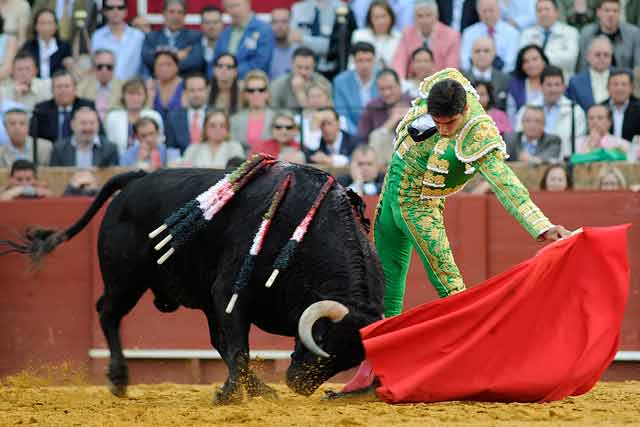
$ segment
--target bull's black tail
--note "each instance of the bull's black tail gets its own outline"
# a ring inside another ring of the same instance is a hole
[[[79,220],[64,231],[60,231],[39,228],[27,230],[24,235],[22,242],[17,242],[6,240],[0,240],[0,244],[7,245],[10,249],[0,254],[4,254],[12,252],[17,252],[26,254],[30,256],[34,264],[38,264],[42,257],[51,252],[60,244],[72,238],[82,230],[91,220],[108,199],[117,191],[122,189],[129,183],[146,175],[145,171],[133,171],[120,174],[113,177],[105,184],[90,206]]]

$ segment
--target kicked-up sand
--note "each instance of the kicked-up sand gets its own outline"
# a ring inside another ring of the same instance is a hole
[[[216,406],[211,401],[216,386],[169,384],[137,385],[129,387],[127,398],[113,397],[105,386],[91,386],[80,376],[68,378],[66,386],[52,386],[48,381],[26,373],[6,378],[0,385],[0,426],[25,425],[76,426],[246,426],[313,426],[454,426],[640,426],[640,382],[601,382],[590,392],[582,396],[568,398],[562,401],[543,404],[460,402],[390,405],[371,397],[345,401],[326,401],[321,399],[326,389],[339,389],[340,385],[324,385],[309,398],[295,395],[283,384],[274,384],[280,399],[273,401],[255,398],[236,405]]]

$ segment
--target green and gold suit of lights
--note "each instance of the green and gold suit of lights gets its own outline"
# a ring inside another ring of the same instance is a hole
[[[553,225],[531,200],[528,192],[505,162],[506,147],[493,121],[484,111],[471,84],[456,69],[445,69],[425,79],[420,86],[421,97],[414,100],[413,105],[396,129],[395,150],[376,212],[374,227],[375,244],[382,263],[385,276],[385,289],[384,304],[386,318],[401,313],[412,246],[417,250],[429,278],[441,298],[464,290],[465,286],[458,268],[455,263],[445,229],[443,213],[445,198],[463,189],[464,185],[478,172],[486,179],[502,204],[524,227],[536,239]],[[464,123],[456,135],[450,138],[445,138],[436,133],[423,141],[416,143],[407,130],[416,119],[428,114],[427,99],[431,86],[445,79],[453,79],[462,84],[466,91],[468,108],[464,114]]]

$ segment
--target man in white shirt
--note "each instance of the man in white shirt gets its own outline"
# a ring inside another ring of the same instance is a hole
[[[545,132],[559,136],[562,141],[562,158],[567,157],[574,153],[575,139],[578,137],[586,134],[587,128],[586,116],[581,107],[570,100],[564,95],[566,88],[563,71],[558,67],[551,65],[547,65],[541,75],[543,98],[541,103],[535,104],[543,107],[545,114]],[[517,122],[517,131],[522,131],[522,119],[526,106],[524,106],[518,111]]]
[[[586,55],[589,67],[581,71],[572,77],[569,83],[567,94],[569,98],[576,102],[586,111],[594,104],[602,103],[609,97],[608,88],[607,88],[612,60],[613,52],[613,45],[607,36],[598,36],[592,40]]]
[[[91,39],[91,46],[92,52],[102,49],[107,49],[115,53],[116,61],[115,77],[120,80],[127,80],[140,74],[142,70],[142,62],[141,57],[142,47],[144,40],[144,34],[139,30],[129,26],[125,21],[127,10],[127,6],[125,0],[104,0],[103,7],[103,11],[106,21],[105,26],[95,31]]]
[[[477,38],[488,36],[494,40],[497,55],[493,66],[505,72],[509,72],[514,69],[517,55],[519,48],[517,41],[520,37],[519,32],[511,25],[501,20],[500,9],[497,0],[478,0],[477,9],[481,21],[466,28],[462,34],[461,45],[461,56],[460,60],[462,69],[469,69],[472,48],[473,44]]]
[[[557,0],[538,0],[536,6],[537,22],[535,26],[525,29],[522,33],[520,44],[521,47],[532,44],[542,47],[551,64],[558,66],[563,70],[567,79],[574,74],[579,52],[579,33],[575,28],[558,21],[559,12]]]

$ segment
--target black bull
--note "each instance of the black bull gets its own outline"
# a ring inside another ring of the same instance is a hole
[[[39,258],[79,232],[114,192],[121,190],[108,207],[99,232],[98,253],[105,288],[96,305],[111,355],[107,375],[111,390],[115,395],[124,395],[128,381],[128,369],[122,352],[119,330],[121,320],[149,288],[154,294],[156,307],[163,312],[174,311],[180,306],[202,310],[207,317],[212,345],[218,350],[230,371],[225,384],[215,395],[215,401],[221,403],[237,401],[245,388],[249,396],[275,397],[275,393],[250,370],[248,337],[251,323],[269,333],[296,337],[292,360],[287,372],[287,385],[297,393],[308,395],[336,373],[357,365],[365,357],[358,330],[382,317],[383,275],[378,258],[365,232],[362,200],[339,185],[334,185],[321,205],[303,241],[286,270],[282,271],[271,288],[265,287],[274,260],[312,204],[328,175],[314,168],[277,163],[251,181],[187,244],[181,247],[161,266],[155,262],[164,250],[156,253],[148,234],[175,211],[223,177],[223,172],[195,169],[165,170],[154,173],[131,172],[112,177],[80,220],[64,232],[41,230],[31,234],[23,251]],[[278,211],[262,251],[257,258],[248,286],[242,290],[231,315],[224,310],[232,294],[232,284],[251,245],[252,239],[278,185],[288,172],[294,175],[293,181]],[[300,338],[298,328],[308,328],[311,342]],[[329,358],[318,355],[323,350],[329,354]]]

